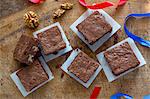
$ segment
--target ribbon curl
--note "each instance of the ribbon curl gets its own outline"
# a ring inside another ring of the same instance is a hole
[[[35,3],[40,3],[46,0],[28,0],[31,2],[37,4]]]
[[[119,0],[118,6],[124,5],[127,1],[128,0]]]
[[[113,95],[109,98],[112,99],[121,99],[119,98],[124,97],[126,99],[133,99],[133,97],[126,94],[121,93],[117,93]]]
[[[130,32],[126,26],[126,24],[129,18],[132,17],[137,18],[138,17],[142,18],[143,17],[150,17],[150,13],[145,13],[143,14],[130,14],[126,17],[124,25],[124,30],[125,32],[128,36],[129,37],[133,39],[135,41],[142,45],[150,48],[150,41],[146,40],[142,39],[144,38],[139,37],[131,32]]]
[[[149,95],[146,95],[142,98],[145,99],[150,99],[150,93]]]
[[[84,1],[86,0],[79,0],[80,4],[84,6],[85,7],[86,7],[90,9],[101,9],[112,6],[115,6],[115,4],[111,2],[107,1],[104,2],[91,5],[89,5]],[[119,0],[117,6],[117,7],[123,5],[128,1],[126,0]]]

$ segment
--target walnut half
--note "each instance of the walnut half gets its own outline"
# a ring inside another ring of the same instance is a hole
[[[35,28],[38,27],[39,23],[39,21],[38,17],[36,13],[32,11],[30,11],[26,13],[23,18],[24,18],[24,20],[27,26],[31,28]]]

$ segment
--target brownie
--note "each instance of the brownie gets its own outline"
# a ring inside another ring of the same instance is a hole
[[[53,27],[43,32],[38,34],[37,37],[38,35],[38,40],[39,40],[43,49],[45,55],[46,54],[47,55],[48,54],[52,54],[56,53],[60,50],[65,48],[66,46],[65,42],[63,41],[61,33],[58,27],[56,26],[54,27]]]
[[[35,56],[39,50],[38,47],[38,41],[35,39],[31,37],[26,35],[22,35],[19,40],[14,51],[14,59],[18,60],[19,62],[24,63],[29,65],[33,63]]]
[[[104,55],[106,59],[106,60],[108,63],[114,75],[116,75],[116,76],[132,68],[133,68],[137,67],[140,63],[136,56],[135,55],[133,51],[128,43],[129,42],[126,42],[112,49],[105,52]]]
[[[38,60],[36,59],[33,63],[32,65],[28,66],[23,68],[17,72],[17,76],[18,76],[20,80],[27,92],[31,91],[32,89],[44,82],[48,80],[49,79],[47,74],[44,70],[42,66]]]
[[[69,67],[68,66],[68,71],[72,73],[81,80],[85,83],[88,81],[97,69],[99,66],[98,62],[97,62],[88,56],[88,55],[81,51],[76,57]]]
[[[95,42],[106,34],[111,32],[112,30],[112,28],[110,24],[106,22],[106,21],[103,15],[101,14],[97,11],[94,12],[94,13],[89,16],[83,21],[79,24],[77,26],[78,31],[83,35],[89,44],[91,44],[95,43]]]

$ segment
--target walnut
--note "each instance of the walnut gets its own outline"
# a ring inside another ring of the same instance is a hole
[[[39,23],[39,20],[37,14],[32,11],[27,12],[24,16],[24,18],[26,25],[30,27],[30,28],[34,28],[38,27]]]
[[[59,9],[55,11],[53,15],[53,18],[57,18],[61,16],[65,13],[65,10],[61,9]]]
[[[33,61],[34,56],[30,54],[29,53],[28,60],[28,61],[32,63]]]
[[[61,8],[65,10],[69,10],[73,8],[73,4],[71,3],[63,3],[62,5],[61,3]]]
[[[40,51],[39,50],[37,46],[33,46],[32,48],[34,52]]]

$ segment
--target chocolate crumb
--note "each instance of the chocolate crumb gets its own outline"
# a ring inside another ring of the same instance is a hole
[[[56,65],[56,69],[59,69],[61,66],[61,64],[57,64],[59,65]]]
[[[64,73],[62,71],[61,78],[61,80],[64,76]]]

